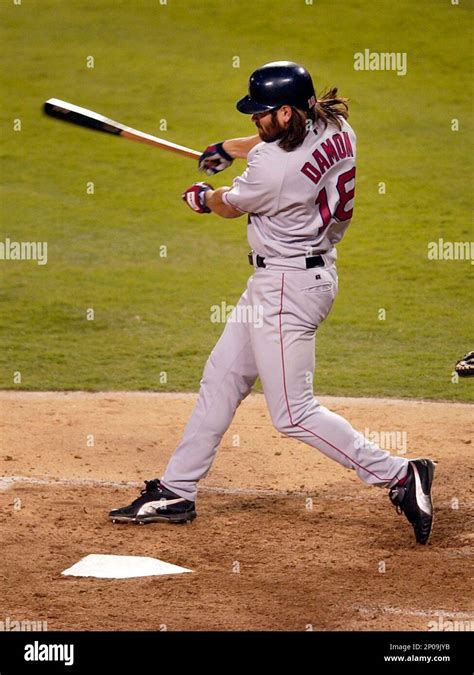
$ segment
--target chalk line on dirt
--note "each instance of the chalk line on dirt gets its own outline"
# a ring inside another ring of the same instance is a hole
[[[474,620],[474,612],[455,611],[451,611],[443,609],[420,609],[403,608],[387,606],[378,607],[374,606],[372,607],[354,607],[357,609],[363,614],[371,614],[375,612],[384,614],[425,617],[463,619]]]
[[[294,491],[259,488],[233,488],[218,486],[200,486],[200,491],[215,494],[251,496],[255,497],[264,496],[272,496],[292,498],[304,498],[313,497],[317,499],[329,501],[367,501],[378,499],[380,492],[376,492],[371,495],[336,495],[326,494],[315,491]],[[82,479],[66,478],[62,479],[40,478],[25,476],[0,476],[0,492],[6,491],[16,484],[49,485],[58,485],[80,487],[119,488],[123,489],[142,488],[144,481],[124,481],[120,482],[95,479]],[[451,501],[443,502],[438,501],[437,505],[445,507],[451,507]],[[469,508],[474,507],[474,503],[468,502],[463,502],[463,506]]]

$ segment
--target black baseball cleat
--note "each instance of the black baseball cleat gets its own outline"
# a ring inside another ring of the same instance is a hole
[[[109,518],[114,523],[127,523],[144,524],[158,522],[183,523],[190,522],[196,518],[195,503],[187,500],[166,488],[157,478],[149,481],[145,481],[145,489],[141,490],[141,495],[128,506],[112,510],[109,514]]]
[[[409,461],[407,478],[402,484],[398,484],[391,488],[389,494],[390,499],[399,514],[403,513],[413,527],[417,543],[427,544],[432,530],[433,522],[433,507],[431,495],[431,489],[436,464],[430,459],[415,459]]]

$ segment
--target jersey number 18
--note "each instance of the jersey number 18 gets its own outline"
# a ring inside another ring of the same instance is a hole
[[[355,166],[349,170],[339,175],[336,186],[339,198],[334,214],[330,213],[326,188],[321,189],[315,201],[319,208],[321,219],[323,224],[318,233],[319,236],[328,226],[333,218],[340,222],[352,219],[353,207],[348,211],[345,210],[347,203],[354,198],[355,192],[355,183],[351,190],[347,191],[347,184],[355,178]]]

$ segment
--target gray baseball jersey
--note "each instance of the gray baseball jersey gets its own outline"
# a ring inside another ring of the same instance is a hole
[[[330,250],[342,237],[352,218],[354,195],[356,136],[350,125],[341,118],[342,127],[339,131],[335,126],[319,124],[308,133],[302,145],[290,153],[280,148],[277,141],[270,143],[259,143],[249,152],[247,170],[234,180],[231,190],[224,194],[223,201],[240,210],[249,213],[248,240],[253,250],[262,256],[277,257],[291,257],[304,255],[310,248],[318,252]]]

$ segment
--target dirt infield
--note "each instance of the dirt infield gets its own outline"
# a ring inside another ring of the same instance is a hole
[[[114,526],[105,518],[109,509],[129,503],[142,479],[160,476],[193,406],[194,394],[105,393],[97,394],[0,392],[0,465],[0,523],[2,547],[0,582],[2,620],[46,621],[48,630],[417,630],[474,628],[474,607],[468,593],[472,580],[474,502],[472,450],[472,405],[364,399],[320,398],[325,405],[340,413],[373,439],[383,431],[382,444],[392,443],[391,452],[407,452],[407,456],[428,455],[438,461],[435,488],[436,524],[431,542],[426,548],[414,545],[410,526],[389,504],[386,491],[365,486],[353,474],[307,446],[281,436],[272,428],[262,395],[250,396],[242,405],[224,441],[210,476],[203,483],[197,506],[199,517],[192,525]],[[151,556],[192,569],[195,573],[176,576],[121,580],[62,577],[60,572],[91,552]]]

